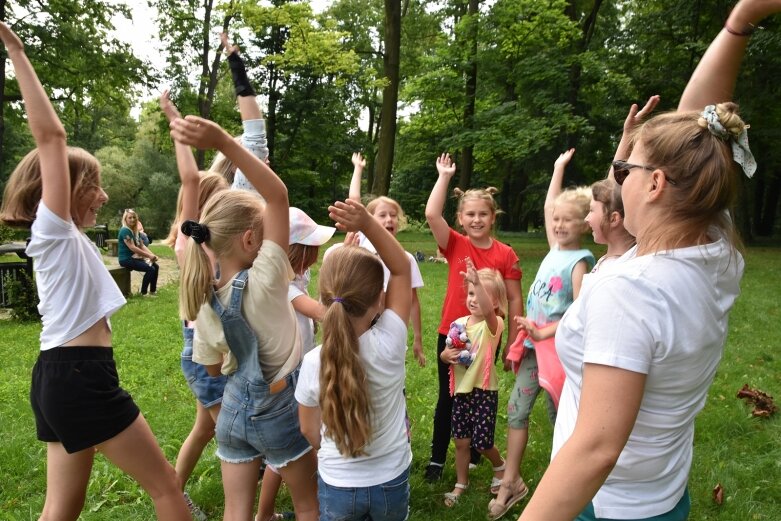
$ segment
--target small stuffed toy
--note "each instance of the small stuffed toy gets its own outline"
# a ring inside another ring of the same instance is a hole
[[[456,322],[452,322],[446,339],[446,346],[449,348],[461,349],[458,358],[458,364],[469,367],[474,360],[475,354],[471,352],[471,342],[467,335],[465,326]]]

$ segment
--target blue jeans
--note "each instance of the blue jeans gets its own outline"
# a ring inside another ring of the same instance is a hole
[[[131,270],[144,272],[140,294],[147,294],[148,289],[152,294],[156,293],[159,267],[156,263],[148,264],[143,260],[134,258],[119,260],[120,266]]]
[[[320,514],[319,521],[405,521],[409,514],[409,500],[410,496],[409,477],[409,467],[399,475],[386,483],[368,487],[359,487],[353,488],[332,486],[327,484],[318,475],[318,495]]]

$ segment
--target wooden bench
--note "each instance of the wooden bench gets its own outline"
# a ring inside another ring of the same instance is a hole
[[[118,265],[107,266],[109,272],[123,295],[123,296],[128,297],[131,293],[131,270]]]
[[[117,257],[118,255],[118,240],[116,239],[107,239],[105,242],[106,246],[108,249],[108,255],[113,257]]]

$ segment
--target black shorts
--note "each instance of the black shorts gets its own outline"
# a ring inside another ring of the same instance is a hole
[[[120,387],[112,348],[70,346],[41,351],[33,370],[30,398],[36,422],[38,440],[46,442],[61,442],[68,453],[73,453],[101,443],[119,434],[134,422],[140,412],[130,395]]]

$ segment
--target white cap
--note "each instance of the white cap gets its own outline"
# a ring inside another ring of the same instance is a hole
[[[289,224],[290,228],[289,237],[289,244],[300,244],[310,246],[318,246],[322,245],[332,238],[336,230],[336,227],[324,226],[319,225],[304,212],[298,208],[294,207],[289,207]]]

